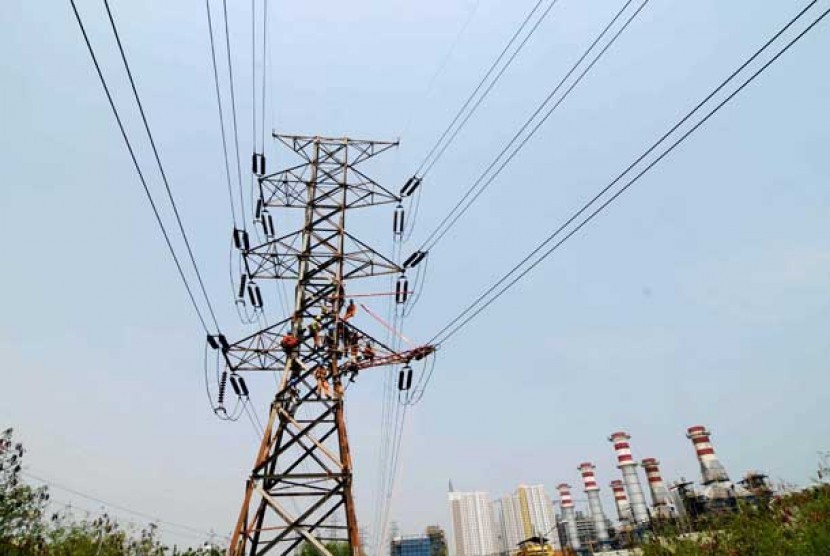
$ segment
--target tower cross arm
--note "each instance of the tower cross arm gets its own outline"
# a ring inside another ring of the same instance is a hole
[[[412,349],[399,352],[392,353],[372,359],[366,359],[356,364],[359,369],[364,369],[383,366],[408,363],[412,361],[418,361],[430,355],[436,351],[437,346],[431,345],[423,345]]]

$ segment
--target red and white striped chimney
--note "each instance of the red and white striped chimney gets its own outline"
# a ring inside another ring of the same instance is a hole
[[[595,474],[595,466],[589,462],[584,462],[577,467],[581,474],[586,491],[593,490],[599,490],[599,487],[596,481]]]
[[[730,481],[725,469],[716,456],[710,440],[711,433],[703,425],[697,425],[687,428],[687,438],[691,439],[700,465],[702,477],[702,483],[705,485],[715,482],[721,482]]]
[[[615,504],[620,522],[627,523],[631,523],[632,521],[631,508],[626,494],[624,485],[621,480],[613,480],[610,484],[614,496]]]
[[[642,460],[641,465],[645,470],[653,502],[654,511],[655,516],[662,517],[670,515],[669,508],[671,504],[668,490],[662,478],[659,466],[660,462],[655,458],[647,458]]]
[[[560,505],[562,513],[562,519],[566,526],[568,541],[568,545],[572,550],[577,551],[581,548],[579,540],[574,505],[571,495],[571,486],[565,483],[557,485],[557,489],[560,497]]]
[[[620,470],[623,476],[623,482],[629,498],[632,514],[635,524],[647,523],[649,520],[648,510],[643,491],[637,471],[637,465],[632,455],[629,443],[630,435],[622,431],[611,434],[609,439],[613,444],[617,457],[618,462],[617,466]]]
[[[606,518],[603,511],[599,493],[599,487],[596,480],[595,473],[595,466],[589,462],[579,464],[578,469],[581,473],[590,510],[592,519],[594,524],[594,529],[598,542],[603,545],[609,543],[609,534],[607,528]]]
[[[570,489],[571,489],[571,486],[565,483],[563,483],[556,486],[560,496],[560,504],[562,508],[573,508],[574,505]]]

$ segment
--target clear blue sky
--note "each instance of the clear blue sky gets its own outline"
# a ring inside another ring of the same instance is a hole
[[[698,423],[711,426],[716,449],[733,478],[754,467],[791,482],[805,483],[815,468],[817,450],[830,449],[828,362],[830,358],[830,182],[827,164],[830,30],[826,22],[588,228],[441,350],[436,375],[422,403],[409,413],[393,517],[410,534],[435,521],[448,526],[446,484],[503,495],[522,482],[579,485],[576,464],[594,460],[603,489],[616,475],[608,432],[629,430],[635,457],[658,456],[667,479],[699,476],[685,427]],[[226,533],[235,517],[256,442],[248,423],[228,425],[212,418],[201,381],[203,336],[166,252],[66,2],[36,3],[12,0],[5,5],[1,49],[0,221],[6,265],[1,279],[0,354],[4,363],[0,424],[15,426],[28,447],[31,472],[111,501],[172,520]],[[413,338],[426,339],[635,156],[799,9],[803,2],[652,1],[640,18],[452,233],[433,251],[425,297],[406,329]],[[282,132],[401,139],[401,147],[376,166],[378,179],[396,188],[406,178],[533,3],[483,0],[453,56],[426,98],[423,91],[474,2],[359,0],[350,2],[270,2],[273,39],[270,126]],[[176,196],[221,322],[232,338],[244,332],[234,317],[227,272],[229,220],[203,2],[115,2],[113,7]],[[621,3],[562,0],[426,182],[415,240],[432,228]],[[381,377],[363,376],[348,402],[361,521],[370,525],[379,430]],[[100,2],[78,2],[135,138],[140,132]],[[244,168],[250,151],[250,69],[248,4],[231,3]],[[387,246],[390,216],[381,209],[364,228],[377,247]],[[262,414],[273,382],[251,380]],[[150,149],[142,147],[142,162],[151,169]]]

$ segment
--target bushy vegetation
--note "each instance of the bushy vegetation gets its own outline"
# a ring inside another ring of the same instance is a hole
[[[92,518],[75,520],[70,512],[50,511],[50,496],[47,487],[34,488],[22,481],[24,446],[13,441],[11,428],[0,433],[0,554],[5,556],[132,556],[219,556],[224,553],[218,549],[190,548],[182,550],[165,546],[158,537],[158,527],[152,523],[137,532],[126,529],[113,517],[107,514]]]
[[[830,555],[830,485],[822,484],[802,491],[773,499],[768,506],[742,506],[737,514],[719,516],[702,523],[697,533],[666,532],[642,547],[644,556],[745,556],[807,556]]]
[[[342,542],[328,542],[324,544],[326,548],[333,556],[350,556],[350,552],[348,543]],[[300,551],[300,556],[320,556],[320,552],[309,543],[304,543]]]

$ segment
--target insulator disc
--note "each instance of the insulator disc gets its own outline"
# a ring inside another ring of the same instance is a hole
[[[235,394],[239,397],[243,396],[242,395],[239,383],[238,382],[238,378],[236,375],[232,374],[231,376],[230,374],[230,382]]]

